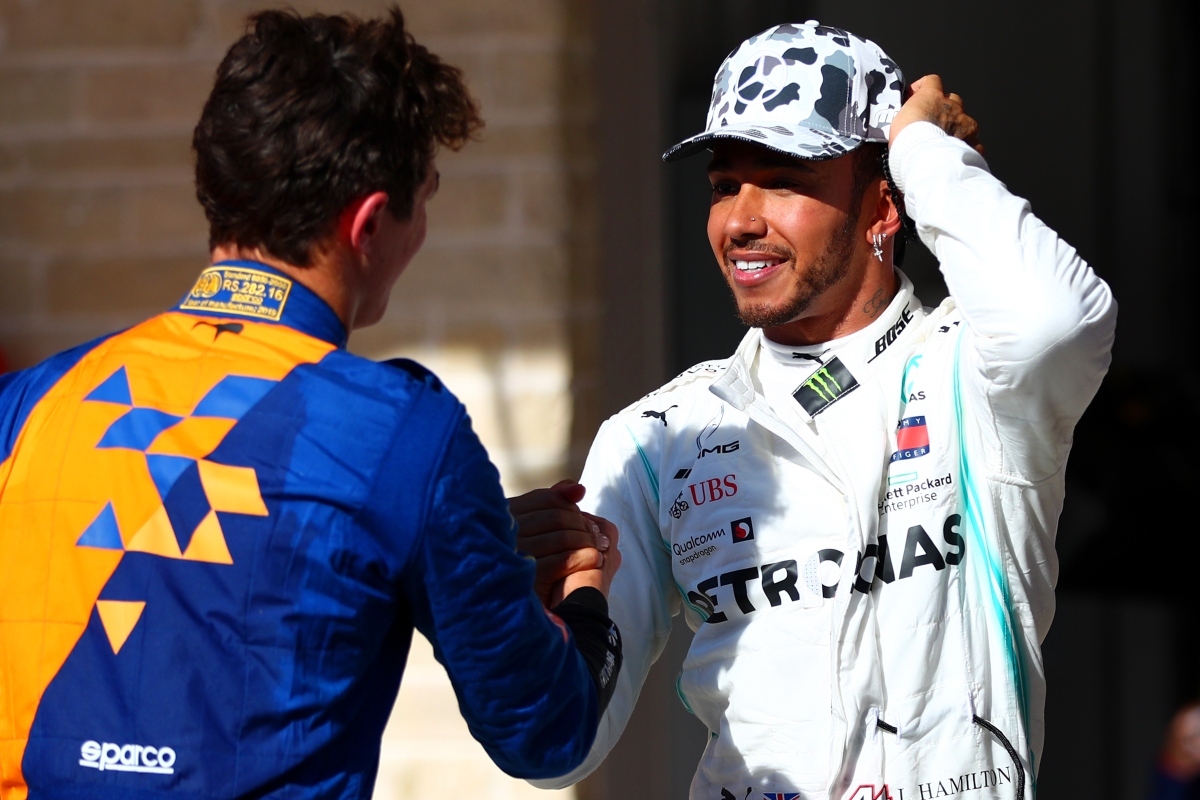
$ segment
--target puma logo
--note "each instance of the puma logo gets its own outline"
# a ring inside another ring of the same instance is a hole
[[[238,322],[218,323],[214,323],[202,320],[196,323],[193,327],[194,328],[204,324],[215,328],[214,341],[223,333],[240,334],[244,329],[243,323]]]
[[[660,412],[661,411],[648,410],[643,412],[642,417],[645,418],[655,418],[660,420],[665,427],[668,425],[666,417],[667,413],[678,406],[673,404],[672,406]]]

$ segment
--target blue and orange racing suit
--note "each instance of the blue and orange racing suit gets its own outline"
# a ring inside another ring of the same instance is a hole
[[[381,735],[398,690],[414,627],[427,636],[450,677],[469,728],[503,770],[525,778],[561,774],[581,763],[593,741],[601,703],[595,673],[559,619],[545,613],[533,592],[534,562],[515,552],[513,524],[497,476],[460,403],[432,374],[411,361],[376,363],[345,352],[346,331],[332,310],[305,287],[259,263],[225,262],[207,269],[181,305],[136,327],[57,355],[36,367],[0,377],[0,794],[4,799],[204,797],[368,798],[375,780]]]

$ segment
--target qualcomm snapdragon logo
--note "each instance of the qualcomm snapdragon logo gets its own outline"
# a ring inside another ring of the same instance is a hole
[[[132,744],[121,745],[113,743],[89,740],[82,744],[79,765],[101,770],[162,774],[174,774],[173,766],[176,760],[176,753],[172,748],[164,746],[157,747]]]

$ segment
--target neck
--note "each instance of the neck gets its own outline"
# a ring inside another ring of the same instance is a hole
[[[350,281],[346,279],[353,272],[347,268],[343,254],[318,247],[312,258],[312,264],[308,266],[298,266],[274,257],[261,248],[243,248],[236,245],[218,245],[211,250],[211,263],[233,260],[250,260],[265,264],[283,273],[315,294],[331,307],[348,332],[352,331],[358,304]]]

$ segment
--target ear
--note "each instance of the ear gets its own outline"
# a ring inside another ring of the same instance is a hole
[[[878,182],[878,195],[871,192],[866,193],[868,197],[875,196],[876,200],[872,207],[863,210],[871,215],[865,233],[867,241],[871,242],[875,235],[881,234],[887,237],[893,237],[900,229],[902,224],[899,210],[885,180],[881,179]]]
[[[365,253],[370,249],[373,239],[379,229],[381,216],[386,210],[390,198],[385,192],[375,192],[351,203],[343,213],[340,226],[342,236],[356,252]]]

